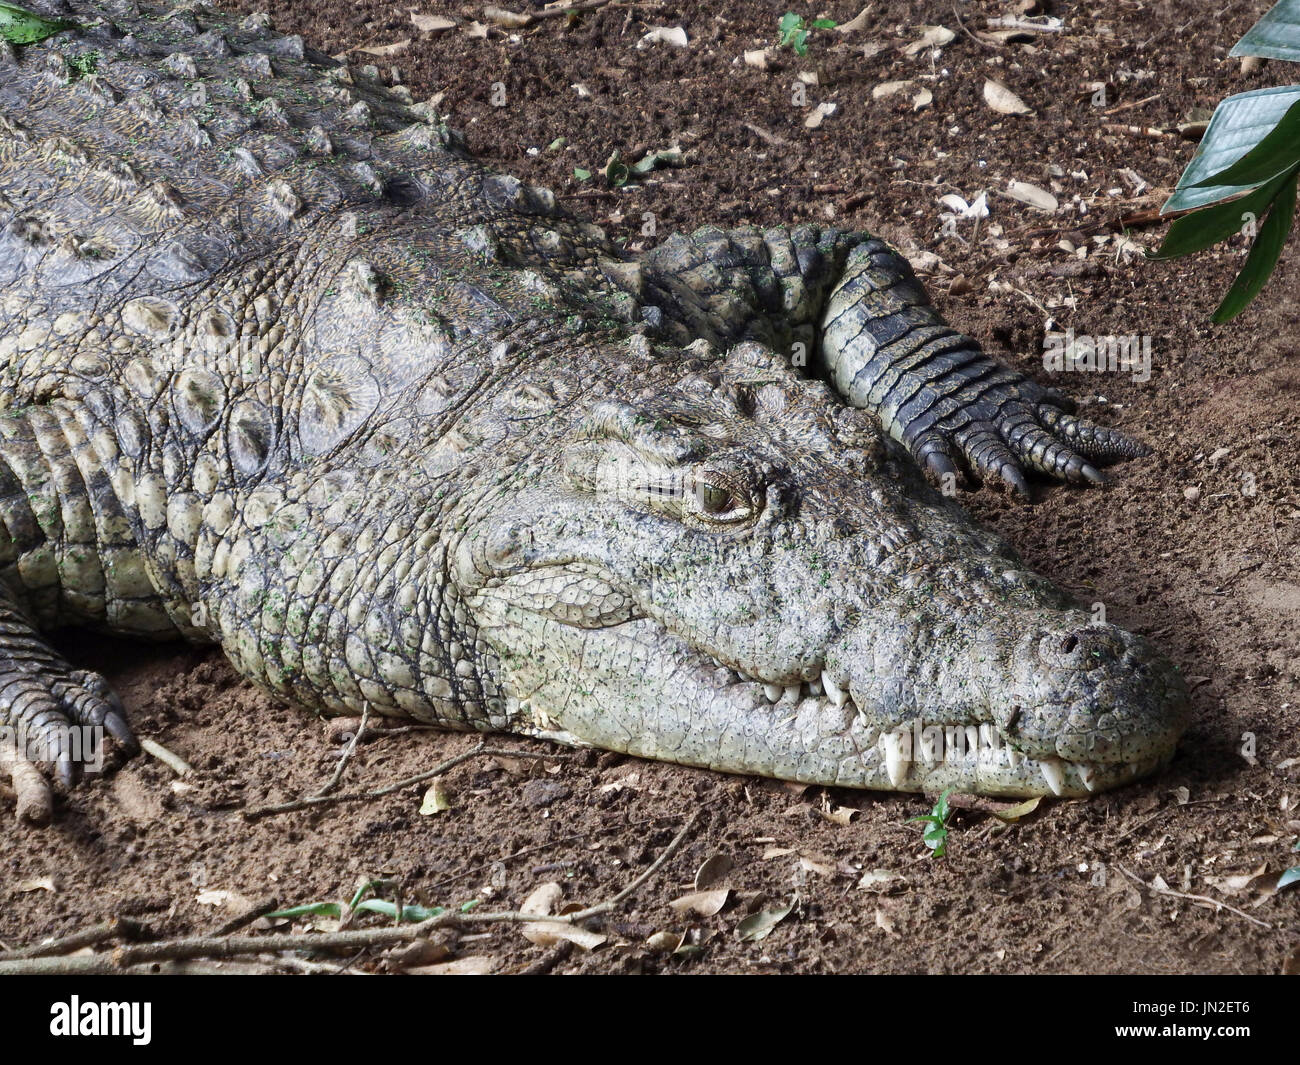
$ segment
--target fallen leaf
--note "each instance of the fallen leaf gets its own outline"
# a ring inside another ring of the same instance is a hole
[[[518,13],[493,6],[484,7],[483,16],[490,21],[502,26],[515,29],[529,26],[533,20],[531,15]]]
[[[983,97],[986,104],[994,110],[1004,114],[1012,115],[1021,114],[1033,114],[1032,110],[1022,99],[1000,82],[990,79],[986,79],[983,89]]]
[[[769,57],[766,49],[757,49],[753,50],[748,50],[743,53],[743,60],[746,65],[762,70],[767,70],[769,67]]]
[[[57,889],[51,876],[24,880],[18,882],[15,886],[15,890],[21,893],[26,893],[41,890],[57,893]]]
[[[903,50],[905,55],[913,56],[928,49],[943,46],[955,39],[956,35],[954,31],[939,25],[922,26],[923,33],[919,39],[907,45]]]
[[[672,953],[679,949],[684,941],[685,937],[684,933],[679,933],[660,931],[649,936],[645,942],[647,947],[656,952],[663,953]]]
[[[439,782],[435,782],[427,789],[418,812],[422,816],[431,816],[451,809],[451,804],[444,786]]]
[[[854,32],[864,29],[867,23],[867,17],[873,5],[869,5],[861,10],[857,16],[850,20],[835,27],[836,32],[843,34]]]
[[[906,92],[912,96],[912,108],[914,112],[928,106],[933,100],[933,95],[930,90],[912,80],[888,81],[877,85],[872,89],[872,97],[876,100],[885,99],[902,92]]]
[[[837,104],[824,102],[817,105],[805,119],[804,124],[806,128],[815,129],[820,127],[825,118],[835,113],[837,109]]]
[[[818,811],[824,819],[838,825],[847,826],[851,823],[852,819],[860,813],[859,809],[833,805]]]
[[[890,935],[896,935],[896,923],[892,917],[880,908],[876,908],[874,914],[874,925]]]
[[[830,877],[834,876],[835,870],[834,865],[823,862],[820,862],[805,856],[801,856],[799,860],[799,865],[801,869],[819,876]]]
[[[1000,809],[990,808],[989,812],[1000,820],[1010,823],[1014,823],[1036,810],[1041,802],[1041,795]]]
[[[555,907],[563,897],[563,889],[559,883],[554,881],[541,884],[534,890],[520,906],[519,912],[527,914],[540,915],[549,915],[554,912]]]
[[[1017,180],[1013,180],[1008,183],[1007,194],[1017,200],[1044,211],[1053,213],[1058,210],[1059,204],[1055,196],[1046,190],[1033,184]]]
[[[232,910],[245,910],[251,907],[252,903],[248,898],[236,892],[228,890],[208,890],[200,893],[196,898],[196,902],[201,905],[214,906],[224,906]]]
[[[465,29],[465,36],[470,38],[483,39],[487,39],[489,35],[489,28],[486,24],[476,21],[472,21]]]
[[[716,915],[725,905],[730,895],[730,888],[722,888],[699,891],[687,894],[669,902],[669,906],[678,914],[693,912],[704,917]]]
[[[411,43],[411,38],[405,38],[389,44],[361,47],[356,50],[362,53],[379,57],[391,57],[401,54],[407,50]]]
[[[769,860],[787,856],[796,853],[797,848],[783,847],[767,847],[761,856],[761,860]]]
[[[496,971],[499,964],[496,958],[488,956],[467,956],[446,962],[409,968],[403,971],[412,975],[488,975]]]
[[[410,17],[411,21],[419,32],[426,33],[431,33],[443,31],[456,27],[456,21],[441,16],[411,12]]]
[[[793,911],[793,901],[783,906],[766,909],[750,915],[738,924],[736,930],[739,940],[746,942],[755,942],[766,938],[776,926]]]
[[[734,866],[734,862],[730,855],[724,854],[715,854],[707,859],[698,869],[694,879],[694,885],[697,891],[704,891],[718,886]]]
[[[1275,870],[1271,872],[1266,864],[1262,864],[1251,872],[1220,877],[1206,876],[1206,882],[1224,894],[1235,895],[1251,890],[1261,891],[1265,894],[1272,894],[1275,889],[1274,880],[1277,874]]]
[[[859,889],[868,889],[878,887],[896,880],[904,880],[901,874],[884,868],[876,868],[863,873],[857,884]]]
[[[933,94],[926,87],[920,87],[913,98],[912,105],[912,111],[918,111],[923,109],[931,104],[933,100]]]
[[[640,49],[656,43],[663,43],[674,47],[683,48],[688,47],[688,41],[687,34],[682,26],[675,27],[652,27],[637,43],[636,47]]]

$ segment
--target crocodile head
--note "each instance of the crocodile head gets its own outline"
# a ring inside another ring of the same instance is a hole
[[[919,478],[862,413],[843,406],[821,383],[799,379],[762,346],[744,343],[711,367],[627,401],[600,399],[572,423],[551,468],[522,470],[477,513],[456,551],[456,583],[492,655],[513,729],[662,760],[822,784],[905,791],[956,790],[993,795],[1079,795],[1125,783],[1167,762],[1185,725],[1185,691],[1179,675],[1141,637],[1093,620]]]

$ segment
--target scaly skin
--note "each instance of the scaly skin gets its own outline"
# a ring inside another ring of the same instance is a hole
[[[717,769],[854,787],[1018,795],[1079,794],[1125,782],[1169,759],[1185,722],[1180,678],[1139,636],[1096,624],[921,478],[912,458],[938,477],[964,469],[1024,492],[1026,471],[1091,482],[1100,463],[1142,452],[1122,434],[1072,418],[1065,400],[995,362],[940,320],[904,261],[866,233],[700,229],[635,260],[556,207],[553,195],[481,167],[404,90],[305,50],[299,41],[200,7],[168,12],[72,3],[78,28],[0,57],[0,388],[0,728],[22,729],[68,784],[78,767],[61,740],[70,725],[101,726],[132,747],[121,706],[99,677],[71,668],[38,635],[60,624],[220,644],[241,674],[285,700],[329,714],[374,711],[460,729],[511,731]]]

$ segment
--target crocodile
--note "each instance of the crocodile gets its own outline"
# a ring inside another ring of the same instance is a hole
[[[954,488],[992,483],[1027,498],[1032,478],[1096,484],[1102,465],[1148,453],[1124,432],[1080,418],[1070,400],[995,359],[939,316],[906,259],[879,238],[826,226],[704,228],[635,254],[560,206],[555,195],[474,160],[439,113],[374,68],[335,61],[269,24],[197,3],[155,7],[129,0],[75,0],[36,9],[67,21],[60,33],[0,53],[0,734],[10,739],[6,767],[56,796],[82,778],[90,751],[138,749],[121,703],[104,680],[53,649],[44,634],[67,627],[220,646],[238,672],[280,700],[325,715],[378,714],[460,730],[508,732],[727,772],[884,791],[1077,796],[1126,783],[1168,762],[1187,723],[1186,690],[1177,670],[1143,638],[1096,619],[965,515]]]

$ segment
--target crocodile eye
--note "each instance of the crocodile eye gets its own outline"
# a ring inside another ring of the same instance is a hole
[[[713,484],[705,483],[701,485],[700,495],[701,505],[704,512],[712,514],[721,514],[733,509],[734,501],[730,492],[724,488]]]
[[[694,507],[687,508],[694,511],[695,517],[711,524],[741,522],[753,516],[755,507],[748,491],[739,483],[720,471],[711,469],[697,472],[692,493]]]

